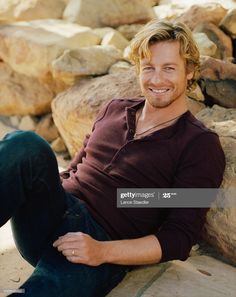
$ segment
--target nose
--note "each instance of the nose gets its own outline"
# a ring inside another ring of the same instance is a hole
[[[163,77],[162,73],[159,69],[155,69],[155,72],[154,70],[150,79],[151,83],[155,84],[159,83],[163,81]]]

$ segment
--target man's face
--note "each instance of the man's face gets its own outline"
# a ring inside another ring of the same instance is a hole
[[[193,77],[193,72],[187,73],[186,67],[184,59],[180,55],[180,46],[178,41],[164,41],[162,42],[158,42],[150,46],[151,58],[150,60],[146,58],[140,60],[140,72],[139,76],[141,89],[146,99],[151,106],[155,108],[165,108],[177,100],[185,100],[185,94],[187,85],[187,81]]]

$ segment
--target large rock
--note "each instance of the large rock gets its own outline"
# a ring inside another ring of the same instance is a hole
[[[217,104],[224,107],[231,108],[236,108],[236,81],[234,80],[224,80],[216,81],[206,80],[204,81],[205,95],[206,99],[212,104]]]
[[[208,256],[194,256],[185,261],[173,261],[156,265],[151,265],[144,267],[137,268],[127,274],[123,281],[106,296],[109,297],[119,297],[123,296],[128,297],[152,297],[157,296],[164,297],[168,297],[172,296],[177,297],[224,297],[222,296],[234,297],[236,288],[235,280],[236,276],[236,268]]]
[[[50,105],[52,100],[55,95],[51,88],[51,86],[41,82],[37,79],[28,77],[24,75],[19,74],[13,71],[8,65],[4,63],[0,63],[0,114],[3,115],[38,115],[50,111],[51,109]]]
[[[102,46],[98,45],[79,49],[75,50],[66,50],[62,56],[52,62],[52,70],[53,76],[56,80],[58,79],[63,81],[67,84],[73,84],[76,80],[79,77],[87,75],[96,75],[107,74],[110,67],[119,60],[122,59],[122,52],[112,46]]]
[[[223,59],[232,58],[233,54],[232,42],[231,38],[227,35],[217,26],[211,23],[201,23],[195,27],[194,32],[201,32],[205,33],[212,42],[217,46],[217,50],[214,56],[215,58],[219,59]],[[210,56],[211,55],[205,54],[206,55]]]
[[[81,47],[96,45],[100,42],[100,38],[88,27],[82,27],[76,24],[70,24],[61,20],[37,20],[39,21],[24,22],[20,22],[9,25],[0,26],[0,57],[12,67],[16,71],[25,75],[47,79],[50,74],[52,61],[59,57],[63,53],[65,49],[75,49]]]
[[[93,28],[107,26],[116,27],[120,25],[136,23],[145,23],[155,16],[154,15],[151,5],[150,1],[142,0],[118,0],[114,1],[106,0],[70,0],[64,12],[63,17],[66,20],[70,22],[76,22],[81,25],[88,26]]]
[[[41,118],[39,122],[36,126],[35,132],[49,142],[51,142],[58,138],[59,136],[58,130],[57,129],[53,121],[51,113],[49,114],[47,114]]]
[[[66,1],[62,0],[55,0],[51,1],[45,0],[9,0],[5,1],[0,1],[0,22],[7,23],[22,20],[29,20],[40,19],[55,18],[53,19],[61,18],[66,5]]]
[[[180,16],[180,17],[176,18],[177,21],[183,22],[187,25],[193,30],[196,26],[204,21],[205,22],[210,22],[214,24],[218,25],[223,18],[226,14],[227,12],[228,11],[219,4],[215,3],[208,3],[204,5],[194,5],[190,7],[187,11]]]
[[[82,145],[85,135],[91,131],[91,128],[97,113],[102,105],[115,98],[130,98],[140,96],[141,92],[134,68],[124,71],[121,76],[120,72],[90,79],[83,80],[71,88],[64,92],[59,94],[52,103],[52,108],[54,121],[72,157]],[[195,114],[205,107],[202,103],[189,99],[188,104],[191,111]]]
[[[201,65],[200,74],[201,78],[205,79],[214,80],[225,80],[227,79],[232,80],[236,80],[236,65],[232,63],[223,61],[209,57],[201,57]]]
[[[222,188],[226,190],[234,189],[234,196],[230,195],[225,195],[225,202],[228,206],[232,205],[232,199],[235,199],[236,185],[236,138],[235,140],[236,132],[236,109],[226,109],[216,105],[211,108],[207,108],[203,110],[196,115],[205,125],[215,131],[219,135],[226,158],[226,168],[222,185]],[[236,207],[219,208],[222,200],[220,195],[214,204],[214,208],[211,208],[207,215],[207,221],[205,228],[204,238],[217,248],[227,257],[236,263],[236,256],[235,252],[236,248]]]
[[[133,38],[138,32],[139,31],[143,28],[143,25],[141,24],[132,24],[130,25],[122,25],[117,28],[118,31],[128,40],[134,39]]]
[[[119,32],[115,30],[112,32],[110,32],[105,35],[103,39],[101,44],[104,45],[110,45],[115,47],[121,50],[123,50],[127,47],[129,43],[127,39]]]
[[[194,38],[197,44],[201,55],[210,56],[215,56],[217,48],[216,44],[210,40],[206,34],[202,32],[197,32],[199,33],[194,33]]]
[[[8,133],[10,133],[14,131],[15,129],[5,124],[0,120],[0,140]]]
[[[220,23],[220,27],[228,33],[232,38],[236,38],[236,8],[229,11],[228,12],[225,16]]]
[[[208,57],[202,57],[201,62],[200,76],[203,81],[202,88],[204,89],[206,96],[210,101],[210,102],[218,104],[224,107],[232,108],[236,108],[236,65],[232,63],[223,61]]]

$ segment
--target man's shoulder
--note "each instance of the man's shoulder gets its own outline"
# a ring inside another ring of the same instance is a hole
[[[183,128],[179,130],[177,135],[178,137],[178,143],[181,143],[181,150],[183,150],[187,147],[191,147],[191,151],[193,147],[204,147],[206,151],[207,147],[221,147],[218,134],[204,125],[204,123],[199,120],[193,115],[189,112],[184,122],[184,126],[180,127]]]
[[[186,118],[186,123],[187,129],[191,131],[192,133],[197,135],[204,134],[208,134],[208,133],[212,134],[217,135],[214,131],[204,125],[204,123],[199,120],[190,112],[189,112]]]

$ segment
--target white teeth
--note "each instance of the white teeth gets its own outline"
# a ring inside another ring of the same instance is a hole
[[[151,89],[152,92],[160,94],[161,93],[167,92],[169,90],[167,89]]]

